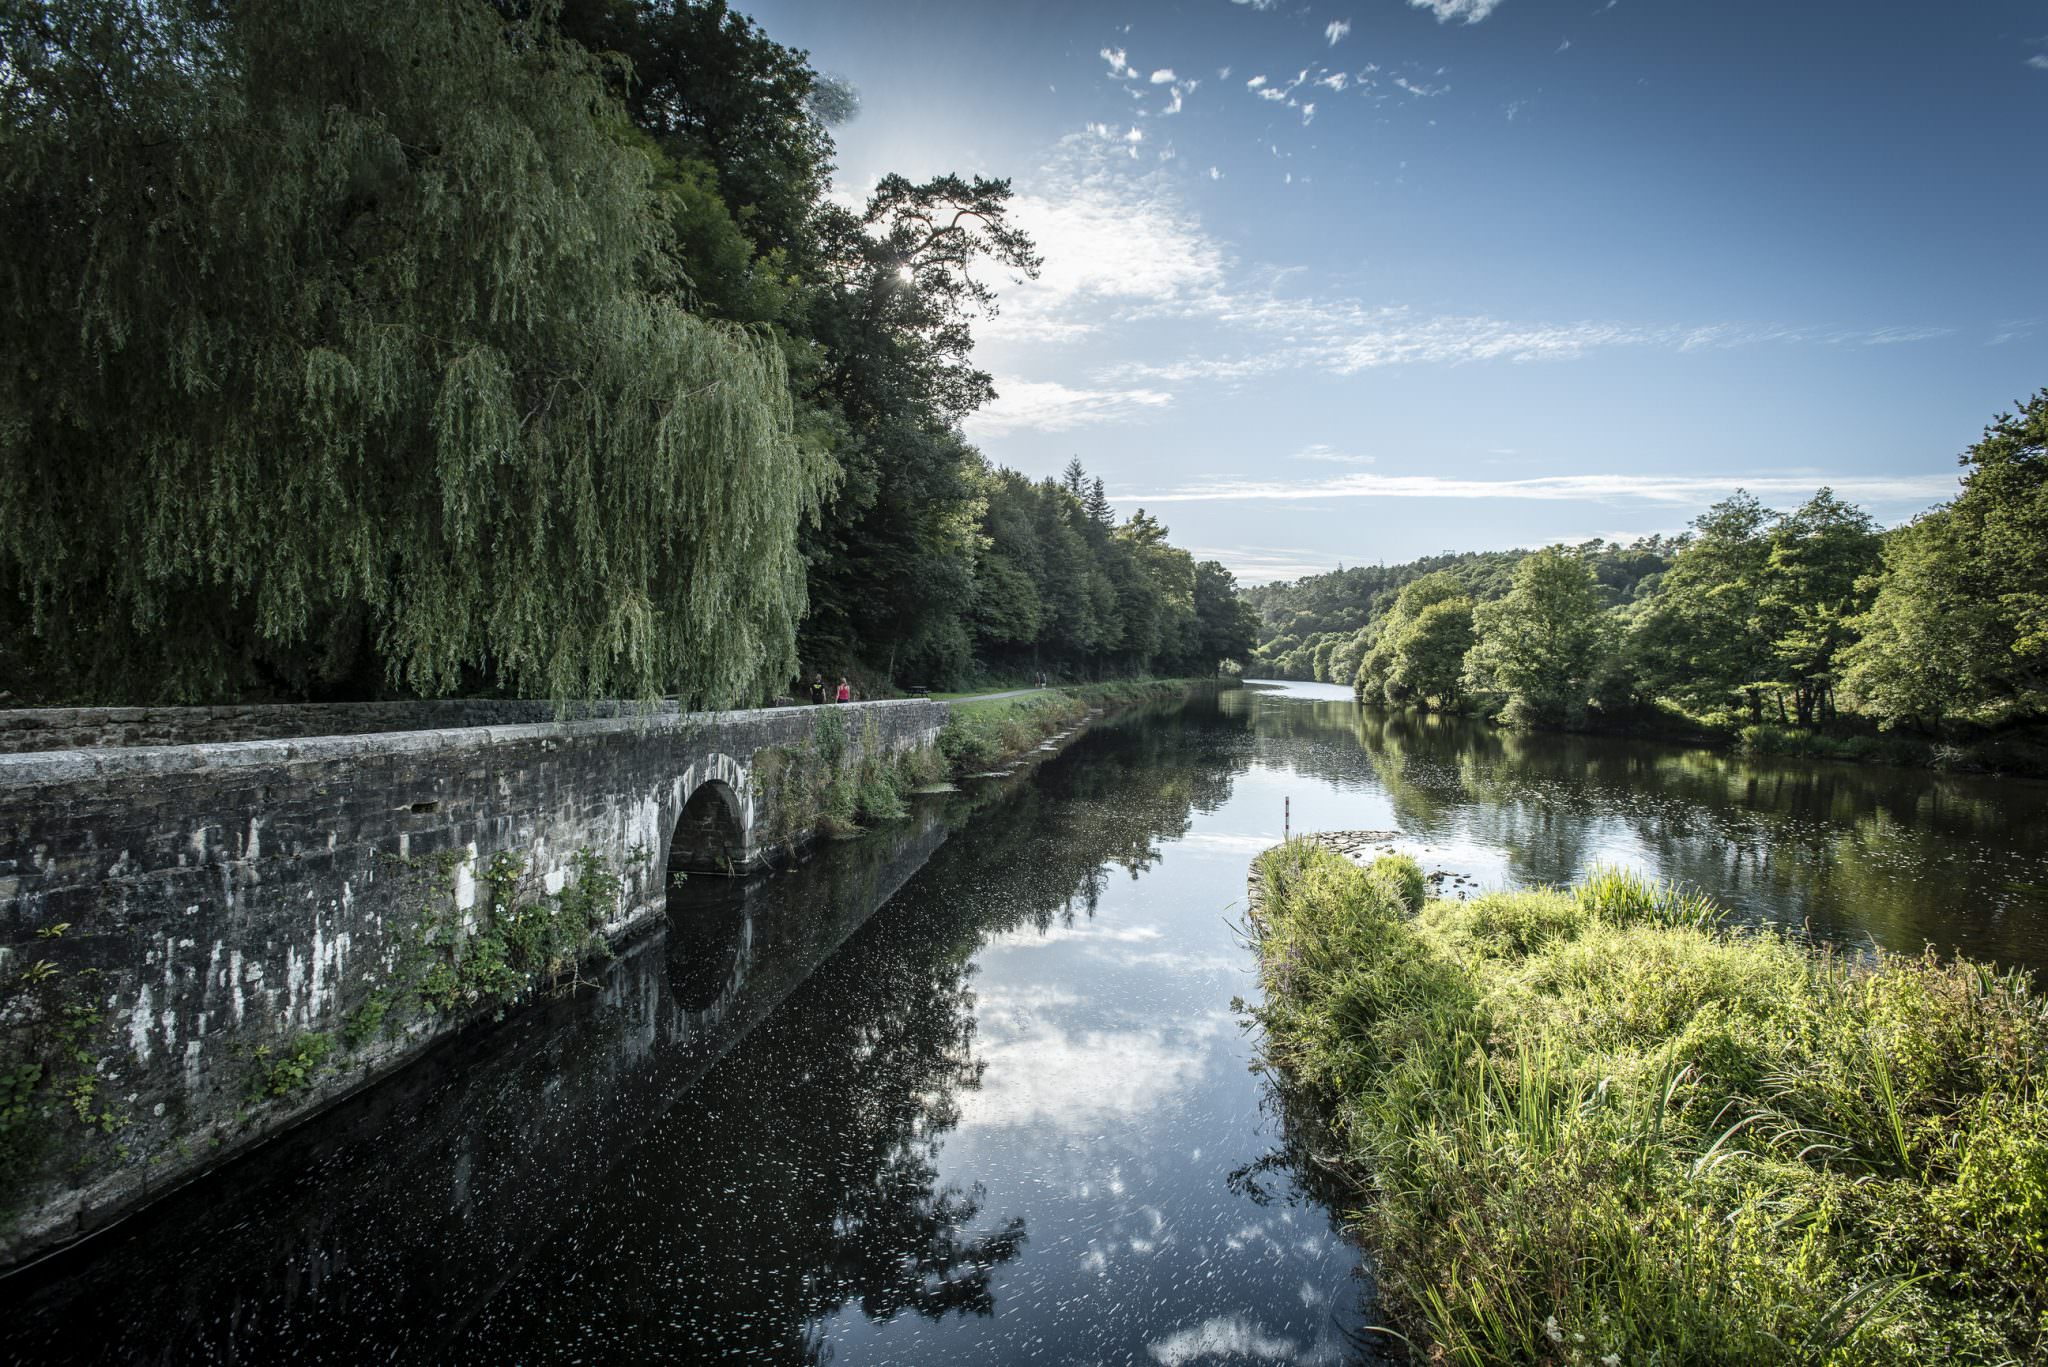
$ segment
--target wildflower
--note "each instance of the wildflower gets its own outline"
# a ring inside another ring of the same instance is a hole
[[[1543,1326],[1544,1333],[1554,1343],[1562,1344],[1564,1336],[1554,1312],[1546,1320]]]
[[[1621,1367],[1621,1358],[1619,1354],[1610,1352],[1600,1358],[1601,1367]]]

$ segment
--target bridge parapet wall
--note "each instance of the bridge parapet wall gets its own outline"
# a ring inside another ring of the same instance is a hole
[[[768,832],[789,833],[753,772],[758,755],[808,746],[828,714],[848,763],[875,747],[891,753],[933,742],[948,713],[945,704],[919,700],[705,714],[628,708],[560,721],[545,704],[490,704],[501,718],[537,705],[548,717],[513,724],[0,754],[0,981],[13,985],[38,960],[54,963],[67,983],[92,983],[94,1102],[118,1118],[115,1134],[94,1136],[62,1115],[25,1208],[0,1219],[0,1264],[124,1210],[405,1061],[476,1014],[427,1012],[330,1053],[284,1096],[257,1096],[264,1066],[313,1036],[335,1044],[358,1031],[365,1005],[397,980],[418,943],[426,901],[467,922],[480,908],[480,876],[501,853],[519,858],[532,892],[559,893],[586,849],[619,874],[623,892],[609,932],[623,935],[664,913],[670,839],[692,794],[712,780],[731,789],[742,867],[772,853]],[[157,709],[148,734],[201,734],[228,727],[227,709]],[[50,721],[0,712],[0,734],[68,734]],[[75,716],[69,734],[144,723]],[[442,883],[423,893],[423,867],[439,867]],[[0,1013],[29,1009],[19,993]]]

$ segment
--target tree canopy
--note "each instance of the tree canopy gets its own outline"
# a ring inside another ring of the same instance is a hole
[[[1022,658],[1087,671],[1197,664],[1188,641],[1240,649],[1230,630],[1193,631],[1197,575],[1144,530],[1116,529],[1100,488],[1033,521],[1041,535],[1063,520],[1091,554],[1069,563],[1003,540],[988,519],[997,477],[959,429],[993,389],[971,358],[971,323],[995,308],[1001,283],[1037,271],[1036,248],[1008,219],[1009,183],[980,177],[884,178],[858,211],[831,200],[832,123],[858,102],[721,0],[206,3],[200,0],[0,0],[0,225],[8,234],[0,350],[0,688],[34,699],[123,701],[509,692],[561,697],[670,693],[702,705],[754,700],[782,689],[801,663],[937,684]]]

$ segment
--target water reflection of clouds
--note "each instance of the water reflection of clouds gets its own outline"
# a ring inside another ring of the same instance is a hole
[[[1214,1362],[1272,1362],[1296,1364],[1335,1363],[1342,1357],[1336,1345],[1326,1341],[1307,1344],[1267,1330],[1245,1315],[1215,1316],[1178,1330],[1146,1345],[1149,1356],[1164,1367],[1191,1367],[1195,1364]]]
[[[1097,1131],[1106,1124],[1130,1122],[1196,1085],[1208,1069],[1211,1055],[1232,1021],[1224,1010],[1190,1017],[1169,1026],[1069,1028],[1044,1014],[1069,1004],[1062,989],[1028,985],[991,987],[981,994],[983,1035],[977,1052],[985,1068],[979,1088],[960,1096],[961,1128],[1047,1126],[1065,1131]]]
[[[1024,927],[991,937],[984,953],[1007,948],[1035,948],[1078,942],[1109,943],[1143,943],[1164,939],[1164,932],[1155,925],[1116,926],[1098,922],[1090,922],[1070,926],[1054,925],[1043,928]]]
[[[1281,835],[1277,832],[1261,834],[1236,834],[1224,832],[1193,832],[1168,847],[1172,853],[1189,853],[1197,856],[1226,857],[1233,860],[1247,860],[1280,843]]]

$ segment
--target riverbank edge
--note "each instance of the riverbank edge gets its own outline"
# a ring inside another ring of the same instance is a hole
[[[1898,732],[1840,734],[1767,723],[1730,728],[1713,725],[1686,715],[1653,708],[1631,717],[1590,717],[1581,723],[1508,725],[1491,709],[1479,708],[1449,714],[1504,730],[1645,740],[1735,752],[1748,757],[1808,759],[1994,777],[2048,779],[2048,724],[2024,724],[1958,743]],[[1426,709],[1370,704],[1353,693],[1354,702],[1375,711],[1427,715]]]
[[[949,701],[950,716],[936,743],[957,778],[1004,771],[1049,743],[1068,744],[1084,730],[1091,717],[1112,715],[1132,706],[1184,700],[1203,688],[1236,688],[1237,681],[1203,677],[1197,678],[1120,680],[1048,689],[986,700],[962,699]]]
[[[1709,903],[1620,872],[1597,873],[1576,889],[1491,893],[1469,902],[1426,901],[1412,860],[1355,861],[1385,833],[1345,832],[1304,836],[1260,854],[1247,873],[1248,921],[1266,999],[1250,1012],[1263,1033],[1262,1062],[1289,1113],[1326,1140],[1316,1159],[1359,1198],[1339,1214],[1375,1257],[1381,1296],[1420,1356],[1456,1362],[1776,1361],[2035,1360],[2048,1345],[2048,1006],[2024,977],[1965,962],[1884,955],[1855,964],[1764,932],[1718,929]]]

